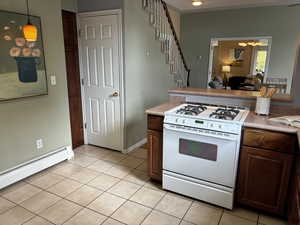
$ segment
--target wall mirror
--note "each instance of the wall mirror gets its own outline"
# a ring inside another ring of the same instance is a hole
[[[208,87],[216,89],[259,91],[262,85],[269,87],[277,87],[277,94],[290,94],[293,75],[291,68],[289,68],[291,62],[285,62],[285,58],[282,58],[285,53],[281,55],[277,48],[280,46],[274,46],[274,42],[272,36],[259,36],[261,37],[229,38],[215,38],[211,39],[210,50],[208,74]],[[280,62],[280,66],[278,66],[278,62]]]

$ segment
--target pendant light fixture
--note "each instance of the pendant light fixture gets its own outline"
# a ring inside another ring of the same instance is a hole
[[[27,16],[28,20],[27,24],[23,26],[23,30],[24,38],[28,41],[36,41],[37,39],[38,31],[36,26],[32,25],[31,20],[30,22],[29,5],[28,0],[26,0],[27,10]]]
[[[195,6],[200,6],[204,3],[202,1],[198,0],[192,0],[192,5]]]

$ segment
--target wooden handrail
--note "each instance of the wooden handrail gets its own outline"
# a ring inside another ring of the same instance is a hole
[[[173,34],[174,39],[178,49],[183,62],[185,70],[188,72],[187,83],[188,88],[190,85],[190,73],[191,71],[187,65],[180,43],[176,32],[175,29],[171,16],[166,3],[165,4],[164,0],[160,0],[162,4],[168,20],[171,30]]]

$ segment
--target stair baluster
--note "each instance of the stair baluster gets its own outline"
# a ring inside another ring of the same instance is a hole
[[[142,7],[149,15],[149,21],[150,25],[154,28],[155,32],[155,39],[161,41],[161,51],[165,56],[166,64],[169,64],[170,72],[174,77],[174,81],[177,87],[184,87],[189,86],[189,78],[190,70],[187,66],[185,59],[182,52],[181,47],[170,16],[166,3],[162,0],[142,0]]]

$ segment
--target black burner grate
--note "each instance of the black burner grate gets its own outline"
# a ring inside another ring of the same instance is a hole
[[[234,120],[239,113],[240,112],[237,108],[231,107],[226,107],[222,108],[219,108],[214,112],[210,115],[210,119],[211,118],[226,120]]]
[[[203,105],[188,105],[176,111],[177,114],[185,115],[189,115],[196,116],[205,111],[206,109],[207,111],[207,107]]]

